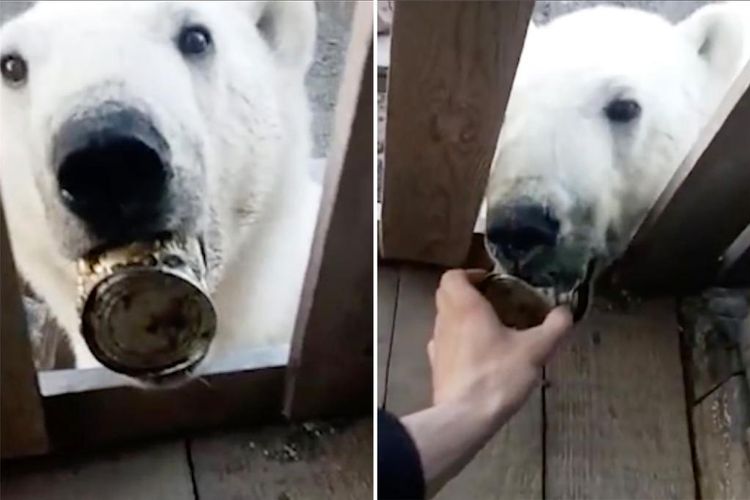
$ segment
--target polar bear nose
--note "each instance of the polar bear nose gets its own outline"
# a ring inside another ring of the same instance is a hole
[[[554,247],[557,241],[560,224],[558,220],[545,205],[530,202],[521,202],[494,208],[490,211],[488,224],[487,239],[509,259],[518,260],[535,248],[540,247]]]
[[[160,230],[164,223],[168,183],[172,173],[169,167],[169,147],[147,116],[136,110],[121,108],[94,111],[67,121],[61,126],[53,144],[52,161],[56,169],[59,193],[66,207],[85,223],[89,230],[105,241],[126,241],[151,236]]]

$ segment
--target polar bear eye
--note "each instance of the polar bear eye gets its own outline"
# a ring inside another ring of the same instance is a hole
[[[604,111],[608,119],[611,121],[619,123],[627,123],[637,118],[640,114],[641,108],[638,102],[632,99],[615,99],[606,106]]]
[[[0,60],[0,72],[4,80],[10,84],[16,86],[22,84],[26,81],[28,73],[28,67],[26,62],[19,54],[9,54],[1,57]]]
[[[178,37],[177,45],[179,49],[184,55],[191,56],[195,56],[203,54],[208,51],[212,44],[212,39],[209,31],[204,26],[189,26],[182,29]]]

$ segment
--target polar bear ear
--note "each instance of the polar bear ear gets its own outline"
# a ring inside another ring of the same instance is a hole
[[[686,37],[689,43],[700,57],[705,60],[714,71],[730,78],[734,76],[742,61],[744,38],[744,27],[738,12],[734,11],[730,4],[706,5],[677,25],[682,35]]]
[[[316,27],[317,21],[315,5],[313,1],[277,1],[271,0],[263,2],[251,2],[255,22],[261,34],[267,41],[282,64],[291,68],[306,71],[312,62],[316,38]]]

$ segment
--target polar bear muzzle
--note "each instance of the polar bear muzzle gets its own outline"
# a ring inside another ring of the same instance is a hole
[[[62,124],[54,139],[52,151],[52,166],[55,170],[58,192],[65,207],[81,220],[92,235],[108,244],[121,243],[148,238],[163,231],[168,208],[168,184],[173,175],[168,144],[149,118],[138,110],[113,104],[105,104],[79,115],[75,115]]]

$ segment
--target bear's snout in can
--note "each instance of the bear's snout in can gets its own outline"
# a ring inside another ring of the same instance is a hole
[[[121,243],[148,238],[163,231],[169,209],[169,183],[173,175],[168,143],[147,115],[139,110],[115,103],[106,103],[84,112],[75,114],[60,126],[53,140],[52,165],[56,176],[58,193],[65,207],[84,223],[88,230],[99,240],[109,243]]]
[[[153,383],[187,374],[205,357],[215,334],[217,322],[216,313],[206,290],[204,257],[200,242],[193,238],[185,240],[173,239],[134,243],[79,260],[79,293],[81,320],[81,332],[91,352],[102,364],[115,371]]]

